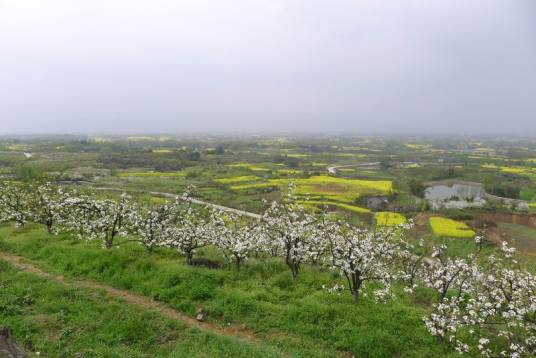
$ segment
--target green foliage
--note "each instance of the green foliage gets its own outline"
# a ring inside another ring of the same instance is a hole
[[[519,198],[523,200],[530,201],[534,199],[535,195],[535,190],[531,188],[522,188],[519,194]]]
[[[411,178],[408,184],[410,189],[411,194],[412,194],[423,199],[425,190],[425,186],[421,180],[415,178]]]
[[[469,212],[461,209],[442,209],[441,212],[442,215],[451,219],[456,220],[471,220],[473,219],[473,215]]]
[[[30,165],[23,164],[16,167],[14,172],[17,177],[22,180],[28,182],[36,180],[44,179],[46,176],[45,172],[41,169],[37,167]]]

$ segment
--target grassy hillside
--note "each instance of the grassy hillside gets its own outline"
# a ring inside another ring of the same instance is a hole
[[[2,324],[11,328],[15,338],[32,356],[59,357],[217,357],[225,356],[242,357],[262,356],[267,357],[280,357],[281,351],[275,348],[244,342],[203,332],[196,329],[189,328],[179,322],[164,318],[155,313],[127,304],[121,300],[110,298],[100,290],[85,290],[74,288],[39,277],[33,274],[18,271],[0,259],[0,283],[2,290],[0,297],[0,317]]]
[[[211,342],[205,335],[188,331],[193,338],[187,339],[194,347],[201,338],[210,342],[204,346],[209,355],[218,355],[218,348],[225,356],[266,356],[278,354],[274,347],[293,356],[326,356],[353,355],[361,357],[418,357],[429,356],[442,357],[449,356],[449,351],[428,334],[422,323],[426,307],[432,298],[430,292],[423,290],[410,297],[397,289],[397,299],[387,304],[378,304],[368,297],[355,304],[349,295],[335,295],[327,293],[321,286],[333,284],[333,274],[316,267],[306,267],[296,283],[292,283],[290,274],[280,260],[264,261],[250,260],[240,273],[229,269],[212,270],[185,266],[183,257],[169,250],[158,250],[149,256],[141,247],[126,245],[119,250],[103,250],[96,244],[70,240],[65,237],[52,237],[34,225],[21,230],[5,225],[0,228],[0,249],[26,257],[48,271],[76,278],[88,278],[153,298],[193,316],[199,306],[208,311],[207,320],[217,325],[245,326],[262,339],[262,347],[243,346],[229,340]],[[134,308],[97,299],[105,307],[93,306],[78,311],[70,324],[76,326],[78,320],[92,320],[92,310],[103,310],[102,320],[107,322],[106,315],[116,316],[107,310],[113,307],[133,320],[145,316]],[[10,289],[17,298],[25,287],[35,295],[46,294],[49,286],[61,291],[57,285],[29,277],[26,282],[21,282]],[[109,318],[109,326],[97,327],[117,338],[107,343],[119,351],[124,348],[121,340],[129,338],[128,328],[122,328],[121,323]],[[169,347],[170,343],[152,340],[140,349],[138,355],[151,350],[158,352],[167,346],[168,352],[189,347]],[[61,301],[52,296],[42,302],[54,316],[61,311]],[[2,310],[2,318],[12,323],[27,314]],[[55,353],[55,337],[43,337],[40,345]],[[143,329],[151,330],[164,329],[181,331],[170,323],[163,328],[149,324]],[[15,324],[13,328],[23,332],[20,337],[24,343],[28,328]],[[93,332],[77,332],[81,340],[92,340]],[[218,259],[210,249],[206,249],[200,254]],[[92,346],[85,341],[74,347]],[[141,336],[151,337],[149,333]]]

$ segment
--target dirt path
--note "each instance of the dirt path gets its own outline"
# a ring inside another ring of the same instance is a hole
[[[504,240],[505,241],[501,234],[499,229],[495,227],[491,227],[486,230],[486,236],[490,242],[497,246],[497,247],[501,247],[501,246]]]
[[[250,331],[244,328],[230,327],[222,327],[206,322],[200,322],[160,302],[155,301],[147,297],[139,295],[123,290],[117,289],[107,285],[88,280],[80,280],[68,279],[61,275],[56,275],[45,272],[33,264],[24,261],[24,258],[3,252],[0,252],[0,259],[6,261],[16,268],[20,270],[32,273],[44,278],[63,283],[65,285],[88,289],[95,289],[104,290],[109,296],[122,299],[131,304],[147,309],[151,309],[168,318],[175,320],[180,321],[188,326],[197,328],[206,332],[237,338],[237,339],[252,342],[259,342],[259,339]]]
[[[414,222],[416,226],[423,226],[428,224],[428,221],[430,217],[434,216],[433,214],[429,213],[418,213],[414,218]]]
[[[428,224],[429,220],[430,217],[434,216],[434,214],[428,213],[418,213],[413,219],[415,226],[415,233],[418,237],[422,237],[430,233],[430,229]]]

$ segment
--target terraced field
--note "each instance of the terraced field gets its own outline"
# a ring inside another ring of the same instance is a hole
[[[284,191],[291,182],[296,185],[295,191],[296,195],[306,201],[302,201],[303,204],[318,206],[331,206],[358,213],[367,213],[371,212],[367,209],[354,205],[357,199],[365,195],[388,195],[392,193],[393,189],[391,181],[381,180],[368,180],[340,178],[326,175],[320,175],[307,178],[285,178],[269,179],[265,180],[254,176],[243,176],[228,178],[216,179],[217,183],[228,184],[230,189],[237,192],[244,191],[271,188],[278,189]]]

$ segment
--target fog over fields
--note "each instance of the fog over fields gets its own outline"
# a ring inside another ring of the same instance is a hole
[[[533,0],[432,0],[428,1],[348,0],[321,1],[315,0],[262,1],[154,0],[73,1],[65,0],[0,0],[0,133],[30,133],[255,132],[395,132],[491,134],[536,134],[536,6]]]

